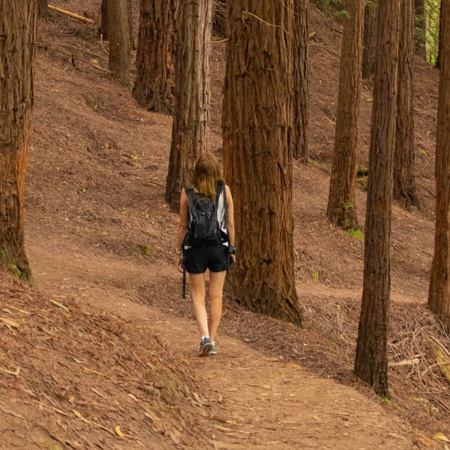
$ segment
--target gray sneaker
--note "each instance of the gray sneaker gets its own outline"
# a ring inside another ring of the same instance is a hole
[[[216,356],[218,353],[216,348],[214,344],[209,352],[209,355],[212,356]]]
[[[200,344],[200,348],[198,354],[199,358],[200,357],[208,356],[209,355],[212,348],[214,347],[209,337],[204,337],[201,342]]]

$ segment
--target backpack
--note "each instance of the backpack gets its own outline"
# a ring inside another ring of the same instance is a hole
[[[188,230],[183,243],[187,246],[200,247],[224,243],[227,237],[220,228],[218,223],[217,210],[220,194],[224,191],[224,196],[225,218],[226,216],[226,192],[225,185],[217,185],[216,194],[216,202],[214,203],[212,199],[196,192],[191,188],[185,188],[189,203],[188,222]]]

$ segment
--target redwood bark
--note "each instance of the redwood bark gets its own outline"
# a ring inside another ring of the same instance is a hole
[[[356,200],[356,165],[358,132],[357,127],[361,82],[361,69],[364,13],[364,7],[363,0],[346,0],[345,7],[349,14],[344,23],[341,56],[340,75],[334,153],[332,167],[327,212],[328,219],[344,228],[357,228]]]
[[[302,164],[307,164],[308,152],[308,138],[309,102],[308,70],[308,60],[307,56],[308,50],[308,32],[307,9],[307,0],[294,0],[294,35],[293,48],[294,54],[293,58],[294,72],[294,158],[301,160]]]
[[[415,177],[414,119],[414,105],[413,101],[414,81],[414,5],[412,0],[401,0],[400,26],[399,57],[398,74],[398,102],[396,136],[396,142],[394,162],[394,197],[403,207],[408,208],[412,206],[419,207]]]
[[[450,70],[450,0],[442,0],[442,42],[438,108],[436,154],[435,172],[436,178],[436,214],[434,255],[432,264],[428,303],[431,310],[450,325],[449,265],[450,261],[449,247],[450,243],[449,205],[450,199]]]
[[[129,84],[131,49],[131,44],[129,22],[129,11],[128,0],[108,0],[107,10],[108,18],[109,46],[109,67],[115,79],[125,86]]]
[[[179,0],[164,0],[158,3],[151,0],[141,0],[140,21],[136,59],[137,73],[133,94],[140,106],[150,110],[173,115],[175,107],[175,67],[177,31],[179,19]]]
[[[375,68],[375,63],[377,24],[376,22],[377,18],[377,8],[378,0],[375,0],[365,6],[364,15],[363,53],[362,68],[362,77],[367,80],[373,76]]]
[[[230,273],[228,279],[232,295],[247,307],[265,314],[301,325],[301,318],[295,284],[294,272],[292,199],[293,179],[293,95],[292,57],[293,1],[276,2],[269,0],[228,0],[227,5],[230,33],[227,45],[227,63],[224,92],[223,111],[223,133],[224,173],[233,193],[235,209],[236,240],[238,251],[237,265]]]
[[[35,51],[37,4],[34,0],[22,0],[18,3],[7,0],[0,0],[0,70],[0,229],[0,262],[6,265],[22,278],[32,282],[31,271],[25,250],[24,239],[24,191],[27,156],[30,138],[32,114],[34,100],[33,85],[33,62]]]
[[[195,162],[202,151],[208,150],[208,133],[209,99],[210,95],[209,84],[209,63],[211,47],[212,9],[212,4],[210,0],[193,0],[188,2],[182,2],[181,20],[177,46],[176,77],[176,108],[173,122],[171,147],[165,197],[172,210],[178,210],[181,188],[190,182]]]
[[[399,0],[379,0],[377,23],[377,50],[374,80],[374,95],[369,156],[369,175],[366,212],[364,269],[362,303],[354,370],[356,375],[371,386],[379,395],[388,396],[387,336],[388,332],[390,297],[390,282],[391,216],[393,188],[393,161],[395,141],[395,129],[397,106],[398,33]]]

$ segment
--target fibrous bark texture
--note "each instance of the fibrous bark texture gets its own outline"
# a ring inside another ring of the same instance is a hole
[[[450,326],[450,303],[449,280],[450,254],[449,255],[450,235],[449,210],[450,194],[450,65],[450,0],[442,0],[442,41],[438,109],[436,155],[436,215],[434,255],[432,265],[428,304],[431,310],[438,315]]]
[[[148,0],[141,0],[140,21],[136,59],[137,73],[133,94],[139,105],[149,110],[173,115],[175,107],[175,68],[177,32],[179,17],[179,0],[163,0],[159,2]]]
[[[208,123],[210,90],[209,89],[209,64],[211,37],[212,4],[210,0],[195,0],[187,2],[182,2],[182,8],[177,47],[176,76],[176,107],[173,123],[171,148],[166,188],[166,200],[174,211],[178,209],[181,188],[190,182],[195,162],[202,151],[208,150]]]
[[[235,207],[236,240],[238,249],[238,264],[229,275],[229,286],[233,296],[246,306],[257,311],[301,325],[301,319],[295,287],[292,202],[293,174],[293,113],[292,38],[293,2],[289,0],[280,3],[269,0],[227,0],[227,11],[230,33],[227,45],[227,64],[223,106],[223,140],[225,177],[233,192]]]
[[[379,0],[377,23],[377,49],[374,79],[374,95],[369,156],[369,175],[366,212],[364,270],[362,304],[354,369],[356,375],[371,386],[380,395],[388,396],[387,338],[390,300],[390,282],[391,216],[393,189],[393,161],[395,141],[395,129],[397,106],[398,31],[399,0]]]
[[[23,0],[19,1],[0,0],[0,156],[0,261],[13,269],[15,273],[28,281],[32,280],[31,273],[24,245],[24,223],[23,214],[26,165],[30,136],[32,112],[34,99],[33,90],[33,64],[35,45],[37,6],[35,0]]]
[[[357,227],[356,200],[356,165],[358,132],[357,127],[361,81],[361,69],[364,13],[363,0],[347,0],[345,5],[349,15],[344,24],[341,59],[335,140],[327,213],[328,218],[342,227],[348,229]]]

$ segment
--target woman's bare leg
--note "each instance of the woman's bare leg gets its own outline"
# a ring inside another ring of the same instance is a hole
[[[205,296],[205,273],[201,274],[193,274],[189,273],[190,281],[190,285],[195,315],[198,325],[201,336],[209,336],[208,317],[206,309]]]
[[[215,340],[221,317],[222,313],[222,307],[223,291],[224,283],[227,271],[217,272],[211,272],[210,270],[209,291],[210,302],[209,327],[210,338],[213,342]]]

